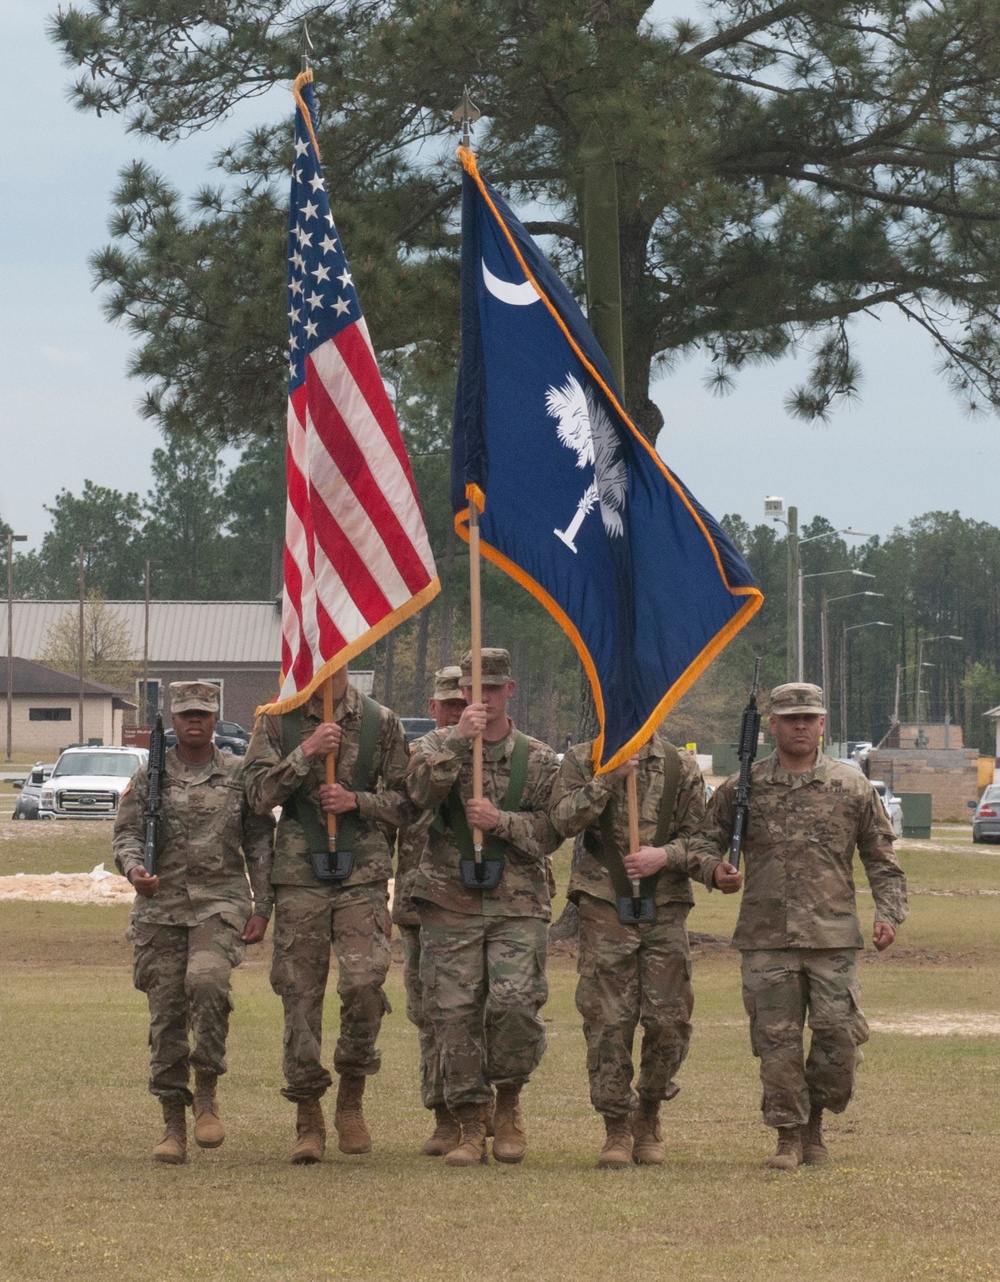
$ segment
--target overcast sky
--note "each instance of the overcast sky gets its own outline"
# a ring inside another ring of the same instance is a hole
[[[161,438],[135,411],[142,387],[124,376],[130,338],[104,320],[87,265],[87,255],[106,242],[109,198],[121,166],[141,155],[188,193],[208,177],[208,161],[227,139],[282,110],[277,96],[251,103],[221,128],[170,147],[127,136],[117,118],[81,114],[68,105],[66,91],[70,76],[44,35],[46,4],[39,0],[0,0],[6,51],[0,99],[6,144],[0,157],[0,199],[5,227],[0,243],[0,386],[2,390],[3,449],[0,455],[0,515],[37,547],[50,522],[44,508],[64,487],[78,494],[85,480],[144,495],[150,486],[150,457]],[[821,513],[836,525],[884,535],[929,510],[957,510],[965,517],[997,523],[996,481],[989,460],[998,425],[992,415],[969,419],[936,372],[936,352],[923,334],[887,313],[854,324],[865,375],[860,403],[837,410],[829,425],[811,426],[789,419],[783,408],[783,395],[806,375],[804,358],[741,375],[734,393],[719,399],[703,388],[708,362],[695,357],[661,380],[654,392],[667,420],[659,451],[702,503],[717,516],[736,511],[753,524],[762,519],[764,495],[775,494],[798,506],[800,524]],[[275,306],[284,309],[284,283],[275,285]]]

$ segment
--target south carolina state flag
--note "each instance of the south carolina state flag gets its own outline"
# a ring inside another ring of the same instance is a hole
[[[589,675],[601,728],[595,747],[595,767],[611,770],[640,748],[667,712],[764,602],[747,566],[721,528],[668,469],[625,413],[611,369],[575,301],[501,197],[479,176],[472,152],[462,147],[463,181],[462,248],[462,352],[453,436],[452,495],[458,533],[467,539],[469,502],[477,504],[482,552],[536,596],[570,636]]]

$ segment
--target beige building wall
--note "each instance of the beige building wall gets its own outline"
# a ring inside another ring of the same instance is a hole
[[[895,793],[929,793],[932,798],[932,820],[936,822],[965,822],[972,818],[968,803],[978,801],[978,754],[975,750],[927,751],[900,749],[877,749],[869,755],[869,777],[886,781]]]
[[[78,699],[63,695],[14,697],[12,709],[12,749],[14,754],[31,756],[36,760],[55,761],[60,751],[70,744],[78,742]],[[91,738],[99,738],[107,745],[122,743],[122,711],[113,709],[113,700],[108,696],[92,696],[84,698],[84,743]],[[30,720],[29,709],[69,709],[69,720]],[[4,728],[6,724],[6,697],[1,697],[0,702]]]

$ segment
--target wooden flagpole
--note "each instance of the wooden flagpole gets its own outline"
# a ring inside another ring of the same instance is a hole
[[[333,723],[333,702],[332,675],[323,682],[322,688],[323,708],[323,719],[325,723]],[[336,853],[337,847],[337,817],[333,812],[327,811],[326,816],[328,851],[332,854]],[[336,781],[336,752],[334,751],[325,755],[325,783],[332,786]]]

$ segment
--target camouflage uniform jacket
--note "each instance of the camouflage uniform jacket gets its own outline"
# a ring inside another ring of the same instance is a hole
[[[530,737],[526,777],[518,812],[501,811],[500,825],[491,833],[505,843],[505,869],[496,890],[468,890],[462,885],[459,869],[460,851],[449,828],[440,833],[431,827],[412,891],[413,899],[427,901],[454,912],[499,917],[535,917],[549,920],[551,915],[546,857],[559,845],[559,838],[548,817],[551,792],[559,762],[549,746]],[[462,803],[472,796],[472,743],[457,736],[451,727],[432,731],[414,744],[406,781],[411,799],[420,809],[437,811],[457,779]],[[509,782],[511,757],[517,736],[513,722],[505,739],[483,745],[483,794],[497,806],[504,796]]]
[[[252,912],[269,918],[273,899],[270,880],[274,818],[253,814],[244,789],[243,760],[215,749],[212,760],[199,767],[183,763],[173,747],[166,752],[155,870],[161,882],[155,896],[136,896],[131,918],[134,922],[191,927],[217,914],[242,929]],[[113,846],[116,865],[124,875],[144,863],[145,813],[149,792],[148,769],[143,765],[122,798],[114,825]]]
[[[813,769],[799,775],[781,767],[775,754],[754,765],[748,828],[744,843],[745,887],[733,943],[743,951],[797,948],[824,949],[862,948],[864,942],[857,915],[852,856],[857,846],[875,902],[875,918],[898,928],[908,913],[905,877],[893,850],[894,835],[876,792],[860,772],[819,753]],[[696,850],[719,855],[729,852],[736,780],[734,775],[714,793],[705,825],[692,844]]]
[[[408,756],[404,733],[396,714],[382,706],[373,765],[375,791],[357,793],[359,830],[354,848],[355,862],[351,876],[336,885],[346,887],[387,880],[391,875],[391,846],[396,826],[413,815],[405,794],[405,775]],[[315,805],[325,831],[325,814],[319,805],[319,788],[325,781],[325,758],[307,759],[300,745],[284,756],[281,716],[259,716],[245,759],[246,785],[251,805],[257,813],[266,813],[285,802],[305,780],[308,799]],[[308,856],[310,844],[299,822],[284,814],[279,818],[272,876],[272,884],[318,885]],[[358,752],[363,696],[350,684],[333,711],[333,721],[342,728],[343,736],[337,756],[336,780],[350,790]],[[322,723],[322,702],[316,697],[300,709],[303,741]]]
[[[419,914],[411,896],[416,882],[420,861],[427,842],[429,827],[434,818],[434,812],[426,811],[418,817],[399,829],[397,844],[397,858],[393,894],[392,923],[401,926],[419,926]]]
[[[590,742],[572,746],[564,756],[552,796],[551,822],[562,837],[571,837],[585,830],[602,841],[600,817],[610,804],[616,857],[627,855],[629,844],[626,780],[606,774],[594,777]],[[693,903],[691,875],[711,887],[720,858],[714,854],[691,855],[688,848],[689,837],[699,828],[705,813],[705,788],[700,769],[690,753],[679,751],[680,770],[676,799],[666,848],[667,862],[657,881],[655,899],[658,904]],[[655,839],[664,784],[664,741],[657,732],[638,754],[637,788],[639,803],[639,843],[652,844]],[[577,903],[582,893],[616,905],[617,899],[611,874],[595,856],[585,849],[571,874],[567,897]]]

